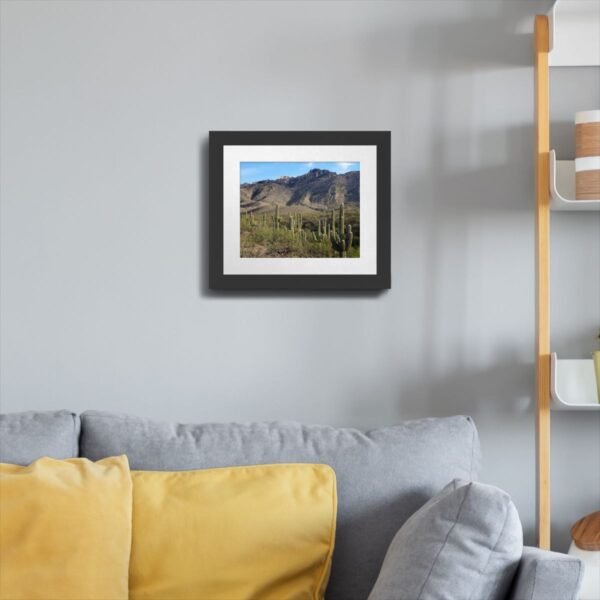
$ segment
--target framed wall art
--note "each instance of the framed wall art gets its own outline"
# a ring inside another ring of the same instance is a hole
[[[210,239],[209,284],[213,290],[374,290],[390,288],[390,132],[220,132],[210,132],[209,143],[210,177]]]

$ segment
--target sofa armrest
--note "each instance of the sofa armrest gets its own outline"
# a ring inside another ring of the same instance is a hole
[[[583,565],[579,559],[568,555],[524,546],[522,557],[509,596],[509,600],[576,600],[583,573]]]

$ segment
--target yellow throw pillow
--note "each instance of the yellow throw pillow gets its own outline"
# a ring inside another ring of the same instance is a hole
[[[169,472],[133,472],[133,538],[130,568],[130,599],[135,600],[277,600],[322,599],[328,579],[334,542],[337,504],[335,472],[326,465],[290,464],[224,468],[195,471]]]
[[[127,458],[123,456],[94,462],[84,459],[57,460],[43,457],[27,466],[0,464],[0,599],[7,600],[126,600],[128,596],[128,573],[131,539],[132,484]]]

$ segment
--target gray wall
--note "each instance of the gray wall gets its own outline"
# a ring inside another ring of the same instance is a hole
[[[4,411],[61,407],[109,409],[184,421],[286,419],[368,428],[413,418],[469,413],[480,428],[485,464],[483,478],[509,490],[519,507],[529,542],[534,529],[534,305],[531,17],[548,9],[549,2],[444,1],[438,2],[2,2],[1,402]],[[390,129],[393,136],[393,290],[379,295],[337,294],[218,294],[207,291],[207,132],[211,129]],[[591,351],[600,317],[597,261],[600,251],[598,216],[560,215],[556,220],[553,254],[559,274],[553,281],[556,347],[577,357]],[[596,508],[600,490],[600,415],[558,414],[553,418],[555,547],[565,549],[570,522]],[[565,124],[579,105],[565,102],[556,107]],[[587,69],[581,76],[590,90],[598,71]],[[566,153],[573,130],[561,127]],[[560,88],[557,96],[572,99],[572,89]]]

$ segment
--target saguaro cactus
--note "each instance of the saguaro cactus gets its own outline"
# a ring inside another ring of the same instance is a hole
[[[345,240],[345,248],[347,252],[350,248],[351,248],[353,239],[352,225],[348,223],[347,230]]]
[[[345,226],[345,217],[343,204],[341,204],[339,212],[339,220],[340,224],[339,231],[331,231],[331,244],[333,249],[338,252],[340,257],[346,257],[348,252],[352,246],[353,234],[351,223]]]
[[[344,241],[337,232],[331,239],[331,245],[334,250],[338,253],[340,257],[345,257],[346,253],[345,248],[345,243]]]
[[[352,241],[351,226],[350,229],[350,234],[346,231],[345,224],[345,215],[344,204],[342,203],[339,209],[339,231],[335,224],[335,211],[332,210],[331,217],[331,225],[328,238],[333,249],[338,252],[340,257],[346,257],[346,251],[350,248]]]

